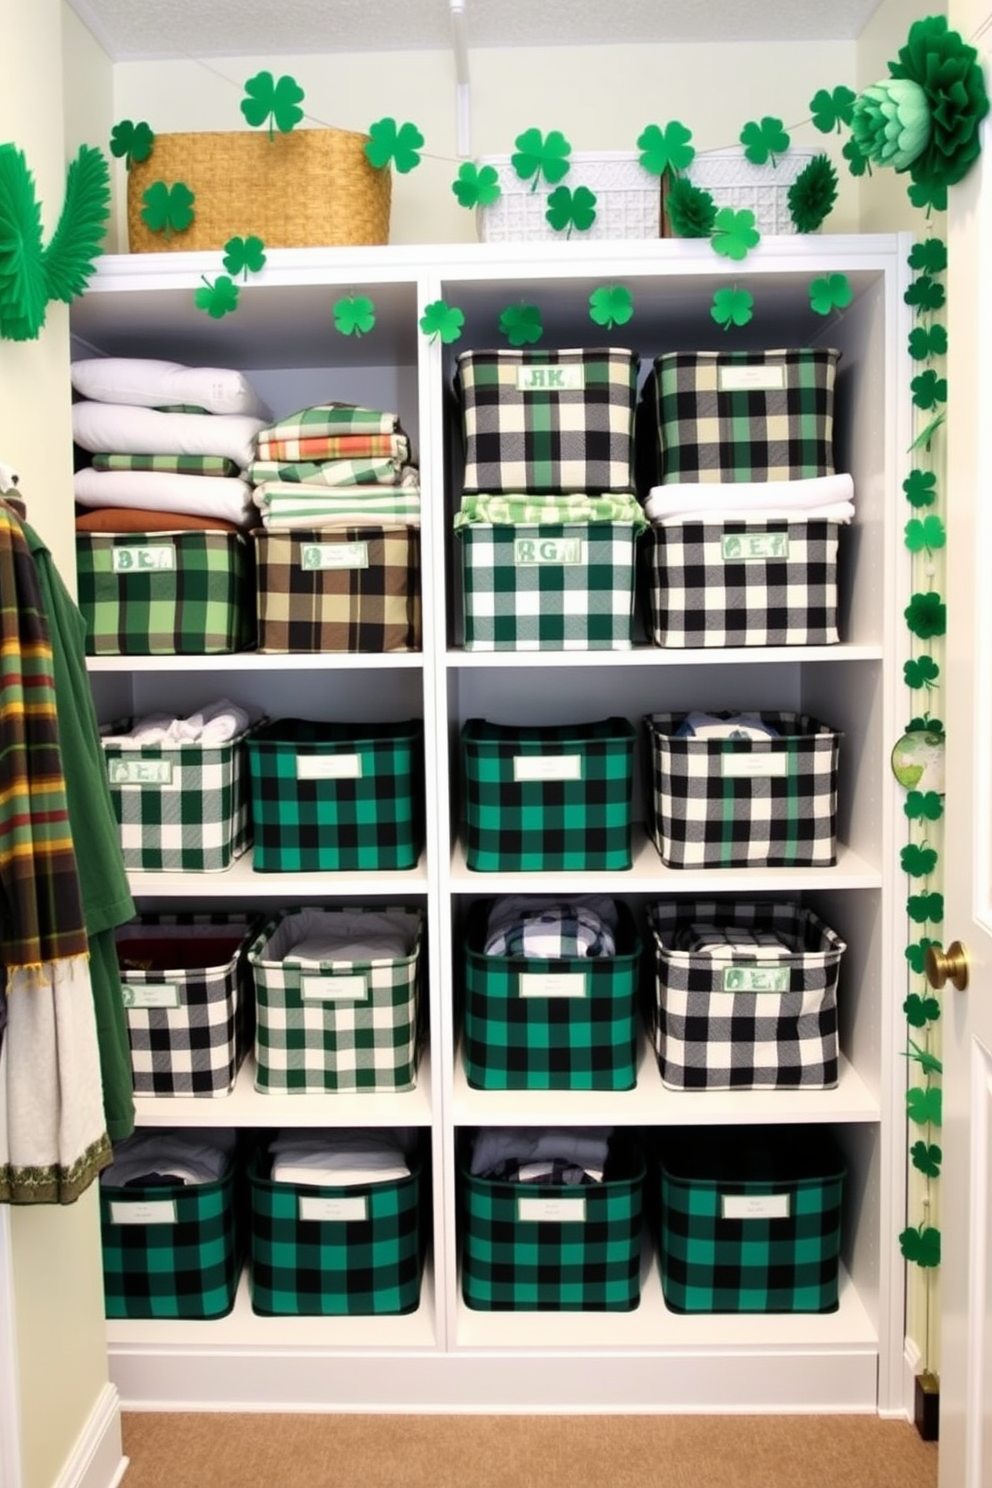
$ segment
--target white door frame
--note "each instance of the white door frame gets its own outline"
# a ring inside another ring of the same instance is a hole
[[[20,1488],[22,1463],[20,1401],[17,1361],[15,1304],[10,1209],[0,1204],[0,1488]]]

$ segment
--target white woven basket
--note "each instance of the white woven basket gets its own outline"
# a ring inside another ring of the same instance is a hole
[[[579,241],[642,238],[656,239],[660,236],[661,216],[660,180],[643,169],[636,152],[577,152],[573,154],[571,168],[561,184],[573,189],[582,184],[596,195],[596,218],[590,230],[580,232],[573,230],[572,237]],[[482,242],[539,241],[564,241],[567,233],[554,230],[546,220],[548,197],[553,189],[542,181],[534,191],[533,182],[519,179],[507,155],[482,157],[479,164],[493,166],[498,174],[502,194],[493,205],[477,209],[478,236]]]
[[[788,189],[820,150],[793,146],[773,165],[755,166],[745,158],[742,147],[736,146],[698,154],[686,173],[694,185],[711,193],[718,208],[750,209],[755,215],[756,226],[765,235],[794,234],[796,230],[789,212]]]

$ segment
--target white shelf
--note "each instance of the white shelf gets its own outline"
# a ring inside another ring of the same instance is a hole
[[[139,898],[228,899],[280,899],[288,904],[298,902],[329,903],[341,898],[423,894],[427,884],[426,856],[422,855],[418,868],[401,871],[354,872],[253,872],[253,853],[250,849],[221,872],[159,872],[133,871],[128,875],[132,896]]]
[[[639,645],[627,650],[585,650],[552,652],[512,651],[468,651],[452,648],[447,651],[445,661],[449,669],[513,668],[546,670],[559,669],[566,661],[570,668],[639,667],[762,666],[790,664],[868,662],[880,661],[885,653],[881,645],[838,644],[826,646],[798,646],[719,648],[665,648]]]
[[[234,652],[216,655],[118,656],[88,657],[86,664],[89,673],[118,673],[126,675],[149,672],[182,673],[206,672],[211,675],[238,671],[281,674],[292,671],[369,670],[422,669],[423,653],[307,653],[275,654],[252,652]]]

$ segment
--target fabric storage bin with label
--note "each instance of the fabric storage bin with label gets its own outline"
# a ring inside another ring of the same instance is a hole
[[[652,1010],[653,1040],[663,1083],[673,1089],[835,1088],[838,1078],[838,1028],[837,989],[844,942],[811,910],[787,903],[754,903],[678,900],[648,906],[647,917],[653,940],[656,999]]]
[[[507,1181],[476,1175],[463,1163],[459,1176],[461,1223],[461,1266],[463,1298],[470,1309],[484,1311],[631,1311],[639,1305],[643,1198],[645,1168],[643,1156],[633,1143],[614,1139],[602,1181],[581,1184]]]
[[[670,1129],[660,1152],[660,1272],[665,1303],[677,1313],[826,1313],[838,1309],[842,1215],[846,1164],[829,1133],[807,1125],[790,1128]]]
[[[463,1058],[469,1085],[480,1090],[630,1090],[636,1085],[638,1028],[638,978],[641,944],[630,910],[621,902],[616,905],[615,953],[535,957],[518,954],[489,954],[484,951],[490,902],[482,901],[473,908],[465,949],[464,976]],[[557,923],[547,932],[568,940],[568,904],[564,901],[549,901]]]
[[[141,871],[223,871],[252,844],[245,742],[251,736],[249,730],[224,743],[209,746],[196,742],[162,745],[139,744],[102,739],[112,801],[120,830],[125,867]],[[128,721],[114,725],[114,734],[124,733],[132,725]]]
[[[271,1156],[257,1150],[249,1161],[250,1229],[250,1283],[252,1312],[264,1316],[400,1315],[418,1309],[424,1260],[424,1224],[422,1208],[422,1171],[419,1159],[410,1158],[410,1175],[402,1179],[342,1186],[313,1185],[271,1181]]]
[[[473,523],[459,527],[464,619],[464,650],[549,650],[630,649],[632,645],[637,529],[629,522],[589,522],[531,525]]]
[[[76,540],[79,607],[87,623],[86,651],[88,655],[188,655],[228,653],[252,648],[255,638],[255,609],[253,556],[249,539],[241,533],[190,530],[171,533],[79,533]]]
[[[192,1184],[99,1184],[105,1312],[109,1319],[216,1319],[227,1315],[233,1307],[242,1264],[242,1247],[238,1221],[238,1170],[234,1161],[218,1181]]]
[[[624,869],[631,867],[634,728],[626,718],[613,717],[572,725],[506,725],[470,718],[461,729],[467,867],[476,871],[567,871]]]
[[[244,954],[255,922],[247,916],[190,913],[173,915],[145,914],[117,929],[116,936],[135,1095],[222,1097],[230,1092],[251,1041],[253,1018],[250,978]]]
[[[508,349],[464,351],[457,357],[455,387],[460,404],[465,457],[464,492],[596,492],[633,490],[634,418],[639,359],[625,348],[581,348],[560,350]]]
[[[424,837],[423,722],[417,719],[396,723],[337,723],[285,718],[256,730],[248,742],[255,848],[252,868],[262,872],[353,871],[414,868],[418,863]]]
[[[837,642],[837,562],[839,523],[825,520],[741,520],[719,522],[686,520],[651,525],[643,544],[650,638],[655,646],[678,648],[831,644]]]
[[[256,1089],[266,1093],[305,1093],[410,1090],[416,1086],[419,1039],[419,988],[423,925],[421,912],[398,909],[368,910],[305,908],[281,911],[261,928],[246,952],[255,987],[256,1023],[255,1035]]]
[[[646,484],[797,480],[834,474],[834,390],[839,351],[827,348],[797,348],[762,351],[690,351],[665,353],[656,358],[645,385],[639,436],[650,443],[654,475]]]
[[[420,529],[414,525],[389,526],[356,525],[311,531],[259,531],[255,533],[258,628],[258,650],[267,653],[328,652],[376,653],[418,651],[421,647]]]
[[[678,735],[687,714],[658,713],[644,717],[651,773],[649,832],[666,866],[680,868],[832,866],[836,860],[837,771],[840,735],[807,715],[782,712],[761,712],[757,717],[778,736],[762,738],[704,738]],[[729,720],[735,715],[723,713],[713,716]]]

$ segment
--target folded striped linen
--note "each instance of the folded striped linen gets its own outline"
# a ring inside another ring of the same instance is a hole
[[[75,472],[73,479],[75,500],[86,508],[116,507],[207,516],[243,525],[253,509],[250,484],[238,477],[205,479],[201,476],[152,471],[98,471],[90,466]]]
[[[316,436],[272,439],[260,433],[256,446],[257,457],[262,460],[287,461],[315,461],[357,458],[388,458],[402,462],[409,460],[410,450],[409,441],[405,435],[378,433]]]
[[[390,434],[401,431],[398,415],[338,401],[309,406],[260,429],[259,437],[265,440],[295,439],[354,433],[366,434],[379,432]]]
[[[503,524],[553,524],[587,522],[631,522],[638,531],[648,526],[644,511],[635,496],[625,493],[606,493],[599,495],[578,492],[563,495],[517,494],[463,495],[454,523],[455,529],[472,524],[498,525]]]
[[[157,454],[93,452],[90,463],[97,470],[151,470],[185,474],[197,474],[212,477],[237,476],[241,469],[235,461],[223,456],[207,455],[190,455],[173,453]]]
[[[252,496],[266,526],[297,526],[320,525],[333,520],[367,523],[404,522],[419,524],[421,516],[420,488],[383,486],[355,488],[339,494],[327,488],[277,483],[267,483],[254,488]]]
[[[246,474],[251,483],[258,485],[271,481],[300,484],[312,484],[333,487],[361,485],[395,485],[405,483],[409,467],[394,459],[369,457],[323,461],[276,461],[256,459],[249,464]],[[417,471],[412,476],[417,480]]]
[[[772,513],[774,517],[813,518],[820,509],[854,502],[854,484],[851,474],[840,473],[833,475],[775,482],[679,482],[651,487],[644,504],[646,514],[653,523],[668,520],[719,520],[752,515],[763,520]]]

